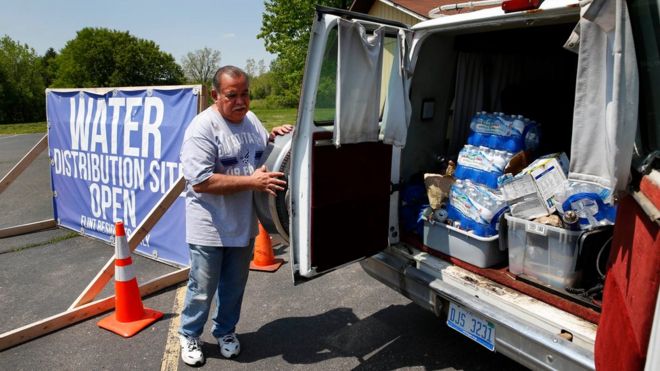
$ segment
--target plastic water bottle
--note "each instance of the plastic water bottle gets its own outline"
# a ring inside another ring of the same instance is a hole
[[[506,115],[502,112],[498,112],[497,115],[497,125],[498,123],[497,131],[496,135],[503,137],[507,137],[511,136],[511,121],[510,116]]]
[[[483,143],[488,138],[484,137],[482,128],[483,126],[483,122],[485,118],[485,113],[481,112],[477,112],[472,118],[470,125],[470,134],[467,139],[467,144],[474,145],[479,145]]]
[[[479,170],[488,171],[492,171],[491,167],[492,151],[489,147],[483,146],[479,146],[477,149],[479,158],[481,163],[479,169]]]
[[[513,117],[512,118],[512,124],[511,122],[512,130],[512,134],[517,136],[522,137],[523,134],[525,130],[526,124],[524,117],[521,115],[517,115]]]
[[[470,129],[475,132],[479,132],[481,127],[483,126],[483,123],[485,112],[483,111],[479,112],[477,112],[472,118],[470,125]]]
[[[524,135],[524,148],[527,150],[535,150],[538,146],[540,141],[539,126],[537,122],[535,121],[528,120],[525,128]]]
[[[492,171],[497,173],[502,174],[511,157],[507,152],[498,150],[493,150],[493,156],[491,164],[492,164]]]
[[[482,221],[488,224],[490,224],[495,214],[495,204],[494,202],[490,200],[486,200],[482,206],[481,210],[480,211],[480,217]]]
[[[482,208],[481,213],[481,217],[484,222],[489,224],[493,222],[493,218],[504,208],[507,206],[501,195],[498,193],[494,192],[487,188],[477,186],[479,191],[481,195],[481,204]]]
[[[474,219],[478,216],[476,213],[477,211],[473,204],[471,203],[469,194],[470,190],[468,187],[466,187],[464,182],[457,180],[455,184],[451,187],[450,191],[449,204],[460,212],[461,215],[452,217],[455,220],[462,221],[463,217],[475,220]]]

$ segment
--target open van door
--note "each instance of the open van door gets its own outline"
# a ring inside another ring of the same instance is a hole
[[[398,31],[407,28],[402,24],[340,10],[318,7],[309,45],[297,122],[292,142],[289,183],[290,205],[290,229],[289,237],[294,282],[308,279],[346,264],[371,256],[388,246],[388,238],[398,238],[397,193],[398,171],[397,148],[382,141],[382,132],[379,137],[337,145],[337,122],[340,110],[361,110],[375,93],[367,88],[350,91],[341,90],[339,65],[339,23],[348,21],[356,23],[368,35],[378,28],[383,35],[383,54],[379,78],[385,92],[389,79],[393,56],[387,50],[396,50]],[[369,61],[355,57],[350,68],[356,71],[373,71]],[[342,107],[336,107],[343,93],[361,96],[352,104],[341,103]],[[358,122],[344,119],[349,128]],[[384,101],[381,97],[379,111],[383,112]],[[375,122],[377,136],[379,122]]]
[[[595,345],[595,362],[597,370],[642,370],[646,366],[646,370],[659,370],[657,339],[651,341],[651,333],[654,321],[657,332],[660,325],[657,307],[660,284],[660,85],[660,40],[657,29],[659,13],[658,0],[627,0],[639,74],[639,120],[638,133],[633,160],[633,192],[621,200],[618,209],[603,296],[602,310]]]

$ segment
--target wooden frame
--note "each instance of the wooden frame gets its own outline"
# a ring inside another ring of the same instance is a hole
[[[139,244],[143,239],[172,204],[183,190],[185,185],[185,180],[182,175],[170,189],[159,201],[130,237],[128,243],[131,253],[135,250]],[[95,277],[72,304],[68,309],[71,310],[84,304],[91,302],[103,289],[114,275],[114,264],[115,256],[113,255]]]
[[[0,181],[0,194],[9,187],[9,186],[48,146],[48,135],[46,134],[19,160]],[[43,221],[31,223],[0,229],[0,238],[5,238],[52,228],[56,227],[55,219],[49,219]]]
[[[0,351],[84,320],[91,317],[105,312],[114,308],[114,295],[94,302],[93,300],[103,289],[114,275],[114,255],[104,266],[81,294],[66,311],[47,318],[7,332],[0,334]],[[181,175],[177,181],[159,201],[131,236],[128,242],[131,252],[135,249],[181,193],[185,185],[185,179]],[[147,295],[183,281],[188,278],[189,267],[152,279],[140,287],[141,296]]]
[[[28,152],[0,181],[0,194],[38,157],[38,155],[42,152],[48,147],[48,142],[47,135],[46,133]]]
[[[0,351],[55,331],[73,324],[77,323],[94,316],[112,310],[115,303],[115,296],[113,295],[55,315],[13,330],[0,334]],[[146,296],[170,286],[186,280],[188,277],[189,268],[184,268],[148,281],[139,287],[141,296]]]
[[[25,234],[48,229],[52,229],[57,227],[57,222],[53,219],[48,219],[42,221],[36,222],[0,229],[0,238],[5,238]]]

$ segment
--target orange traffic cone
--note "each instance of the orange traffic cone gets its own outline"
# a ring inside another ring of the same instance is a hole
[[[259,234],[255,241],[254,254],[253,259],[250,264],[250,269],[252,270],[274,272],[283,264],[283,260],[274,258],[274,256],[271,239],[267,232],[259,222]]]
[[[116,222],[115,239],[115,312],[111,315],[99,321],[97,325],[102,328],[109,330],[125,337],[131,337],[141,330],[162,317],[163,313],[147,308],[143,306],[135,274],[132,265],[131,254],[125,233],[123,222]]]

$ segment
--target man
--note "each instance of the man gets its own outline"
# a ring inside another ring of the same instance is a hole
[[[236,357],[240,351],[240,344],[234,330],[238,321],[255,238],[258,233],[258,226],[253,204],[253,191],[266,192],[273,195],[287,183],[279,178],[285,174],[278,172],[268,172],[265,166],[256,168],[266,147],[268,140],[291,131],[293,127],[289,125],[274,128],[269,136],[260,121],[249,109],[249,83],[247,74],[235,66],[224,66],[214,74],[212,96],[215,103],[194,118],[185,133],[181,151],[181,159],[184,175],[187,181],[186,212],[186,240],[190,248],[191,266],[184,306],[181,316],[180,339],[183,361],[189,365],[202,365],[205,361],[199,340],[209,313],[212,299],[217,293],[217,307],[213,317],[212,335],[217,339],[222,355],[227,358]]]

